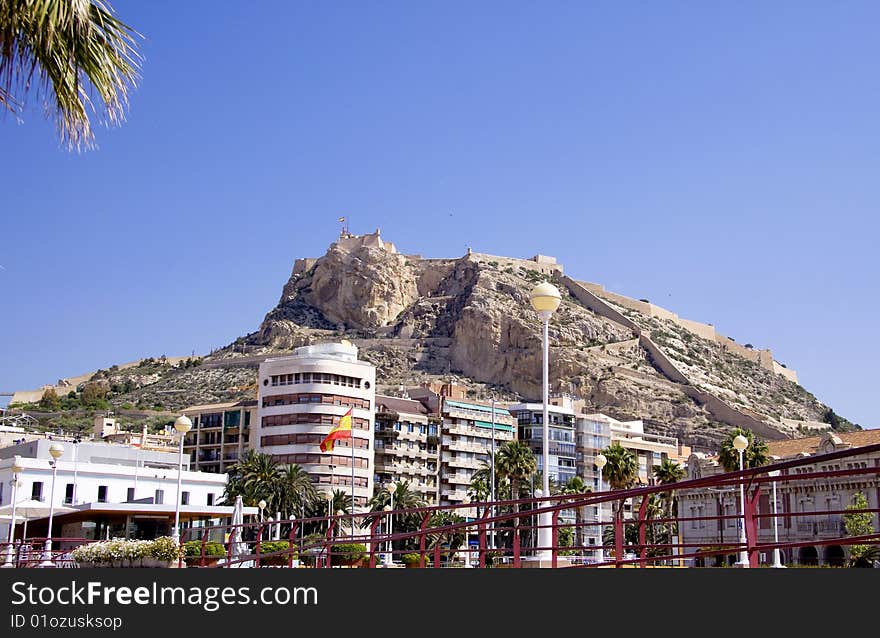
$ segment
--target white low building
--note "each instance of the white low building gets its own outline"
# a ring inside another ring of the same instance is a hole
[[[13,461],[16,456],[22,470],[18,475],[15,502],[34,501],[59,508],[53,527],[53,537],[92,538],[120,537],[150,538],[171,533],[176,507],[178,467],[178,456],[175,452],[147,451],[131,446],[96,442],[62,443],[64,450],[57,462],[54,495],[52,491],[53,469],[49,448],[56,441],[41,439],[0,449],[0,506],[7,510],[12,501]],[[205,522],[230,516],[233,508],[216,506],[224,494],[227,476],[222,474],[188,471],[188,459],[184,456],[180,490],[181,520],[185,526],[196,521]],[[27,532],[28,537],[45,535],[48,521],[44,516],[32,515]],[[9,522],[0,518],[1,541],[7,540]],[[17,512],[17,537],[24,532],[21,517],[22,512]]]

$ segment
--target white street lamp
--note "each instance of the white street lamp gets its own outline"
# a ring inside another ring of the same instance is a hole
[[[385,487],[389,494],[390,500],[390,504],[385,506],[384,511],[389,512],[393,511],[394,507],[394,496],[396,489],[396,485],[392,482],[385,486]],[[386,555],[385,564],[389,566],[393,564],[393,543],[389,538],[388,547],[388,552]],[[393,515],[389,513],[388,516],[388,529],[389,537],[393,532]]]
[[[393,508],[389,505],[385,505],[383,509],[388,518],[388,523],[387,521],[389,538],[387,546],[387,551],[385,555],[384,562],[385,566],[391,566],[393,563],[393,544],[390,538],[392,531],[391,517],[390,513]]]
[[[262,539],[262,525],[264,518],[264,510],[267,506],[267,502],[263,499],[258,502],[259,514],[259,522],[261,526],[260,531],[261,537]]]
[[[543,478],[543,492],[549,495],[549,417],[548,413],[549,393],[549,320],[561,303],[561,295],[558,289],[548,282],[543,282],[535,287],[530,294],[530,300],[532,307],[538,314],[543,322],[543,348],[542,367],[543,391],[542,395],[543,415],[543,446],[542,450]],[[547,547],[551,544],[552,532],[550,528],[550,512],[540,515],[539,546]],[[541,550],[538,555],[540,559],[549,560],[553,553],[549,550]]]
[[[604,561],[604,543],[602,525],[602,503],[600,502],[597,506],[597,515],[599,551],[599,555],[598,557],[600,562]],[[594,465],[599,469],[599,480],[597,493],[602,492],[603,470],[607,463],[607,459],[603,454],[599,453],[594,457]]]
[[[776,480],[773,480],[772,485],[773,516],[774,542],[777,546],[779,542],[778,533],[778,526],[777,515],[778,511],[777,490]],[[772,568],[785,568],[785,565],[781,563],[780,551],[778,547],[774,547]],[[769,476],[775,479],[781,474],[779,470],[776,470],[769,472]]]
[[[13,557],[14,553],[13,546],[13,541],[16,515],[17,493],[17,488],[20,482],[18,477],[24,468],[21,464],[21,456],[15,455],[11,468],[12,476],[12,489],[11,498],[12,508],[9,526],[5,561],[2,567],[6,568],[10,568],[14,567]]]
[[[52,560],[52,542],[51,540],[53,527],[54,505],[55,486],[57,474],[58,460],[64,453],[64,447],[59,443],[53,443],[49,448],[49,452],[53,459],[51,463],[53,470],[52,481],[50,491],[50,510],[48,524],[47,538],[45,543],[43,559],[38,567],[50,568],[55,566]]]
[[[742,568],[749,568],[749,561],[745,547],[747,542],[746,538],[745,521],[745,505],[744,480],[740,476],[740,499],[741,521],[740,526],[739,541],[742,548],[739,554],[739,560],[736,565]],[[742,435],[737,435],[733,441],[733,447],[737,450],[739,457],[739,468],[742,473],[744,467],[744,452],[749,444],[748,439]]]
[[[180,523],[181,487],[184,439],[187,433],[192,427],[192,422],[187,416],[180,416],[174,421],[174,430],[179,433],[180,438],[179,447],[178,469],[175,520],[174,528],[172,532],[172,538],[179,543],[180,533],[179,527]]]

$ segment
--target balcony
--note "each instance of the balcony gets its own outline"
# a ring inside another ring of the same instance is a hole
[[[815,537],[831,537],[846,536],[847,534],[842,518],[834,516],[832,517],[823,517],[819,519],[811,521],[798,521],[797,526],[798,533],[802,535],[811,535]]]

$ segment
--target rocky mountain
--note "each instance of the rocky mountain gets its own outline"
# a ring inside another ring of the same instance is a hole
[[[348,338],[361,348],[361,357],[374,363],[386,393],[429,380],[455,380],[467,386],[472,397],[540,398],[541,368],[541,323],[529,304],[529,292],[539,281],[552,281],[563,294],[562,304],[550,321],[552,392],[566,392],[582,398],[588,411],[600,411],[620,419],[644,419],[649,432],[674,436],[698,448],[713,448],[733,425],[749,427],[768,439],[802,435],[833,421],[836,427],[851,427],[795,381],[794,372],[780,368],[767,351],[750,351],[719,338],[705,325],[678,319],[672,312],[606,292],[600,287],[566,277],[552,258],[515,259],[469,252],[458,259],[428,259],[401,253],[377,233],[360,236],[344,234],[320,258],[298,259],[276,307],[267,314],[259,329],[201,360],[197,366],[172,366],[157,376],[125,386],[126,372],[103,381],[122,391],[111,393],[111,402],[174,409],[193,404],[236,399],[252,395],[256,364],[262,357],[316,342]]]

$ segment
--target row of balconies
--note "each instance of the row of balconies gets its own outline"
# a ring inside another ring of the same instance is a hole
[[[447,417],[453,418],[491,422],[492,418],[491,412],[487,412],[465,408],[449,406],[446,412]],[[495,414],[495,424],[514,426],[516,424],[516,420],[512,415],[502,413],[499,409]]]
[[[456,467],[474,469],[480,469],[484,467],[484,463],[476,459],[450,458],[444,458],[443,463],[451,467]]]

